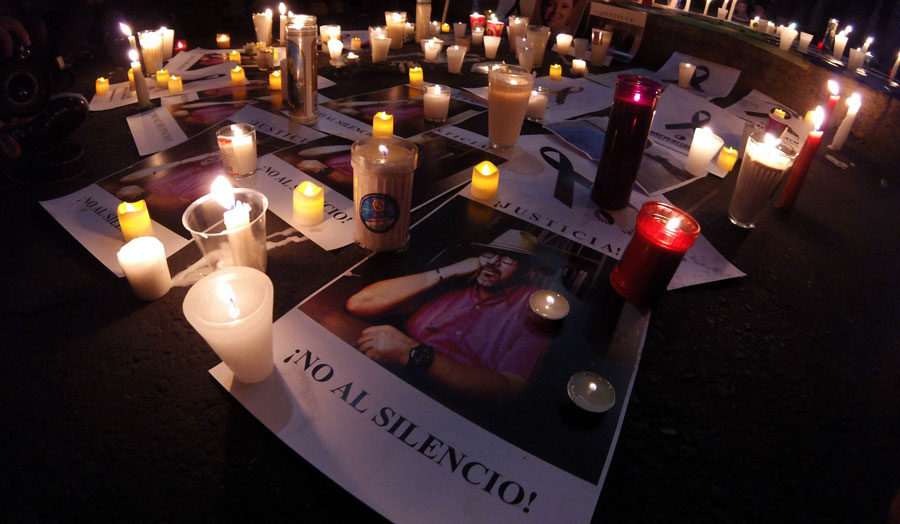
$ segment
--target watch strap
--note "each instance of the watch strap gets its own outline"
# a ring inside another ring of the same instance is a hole
[[[421,342],[420,344],[410,349],[409,353],[409,357],[405,367],[407,369],[418,375],[422,375],[434,361],[434,348]]]

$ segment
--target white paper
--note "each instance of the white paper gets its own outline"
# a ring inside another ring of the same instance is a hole
[[[548,76],[535,79],[535,85],[550,90],[549,102],[544,118],[544,123],[553,123],[604,109],[612,105],[614,89],[599,84],[583,78],[563,78],[559,80],[553,80]]]
[[[730,112],[711,103],[687,90],[682,89],[675,85],[669,85],[660,97],[651,129],[650,138],[656,145],[665,146],[687,157],[693,137],[694,127],[709,126],[714,133],[722,138],[727,146],[736,148],[743,133],[744,122]]]
[[[804,116],[789,107],[761,92],[754,89],[747,95],[725,109],[744,121],[754,124],[765,126],[768,121],[768,114],[775,108],[781,108],[787,111],[789,117],[787,121],[790,131],[786,131],[782,138],[784,142],[796,148],[800,147],[813,129],[813,124],[804,120]]]
[[[129,87],[129,81],[109,85],[109,92],[103,95],[96,95],[90,100],[90,111],[103,111],[137,103],[136,92]],[[184,83],[182,93],[190,93],[204,90],[230,86],[231,82],[230,76],[223,76],[207,79]],[[155,78],[148,78],[147,82],[151,100],[169,95],[168,88],[156,85]]]
[[[699,89],[692,84],[690,90],[693,94],[706,98],[726,97],[731,91],[739,78],[741,71],[721,64],[677,52],[673,52],[669,59],[657,72],[657,76],[665,82],[677,85],[679,74],[679,63],[686,62],[699,67],[694,76]],[[704,68],[708,68],[708,76],[705,72]]]
[[[585,78],[608,88],[615,89],[617,76],[622,75],[634,75],[641,76],[655,80],[660,81],[660,78],[658,77],[656,72],[646,69],[640,68],[635,68],[624,70],[599,74],[595,74],[587,75]]]

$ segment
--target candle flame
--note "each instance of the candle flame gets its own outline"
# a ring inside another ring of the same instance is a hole
[[[832,80],[828,80],[827,84],[828,86],[829,91],[835,96],[839,94],[839,85],[836,81]]]
[[[265,15],[269,18],[271,18],[273,13],[271,9],[269,8],[267,8],[265,12]]]
[[[235,124],[231,126],[233,132],[235,137],[240,137],[244,135],[244,133],[240,126],[239,126]]]
[[[819,130],[824,120],[824,111],[821,106],[817,106],[813,114],[813,121],[816,132]]]
[[[797,25],[796,23],[792,22],[788,27],[789,29],[794,30],[796,29]]]
[[[641,98],[641,96],[639,92],[636,92],[634,95],[633,99],[635,102],[639,102]]]
[[[776,137],[770,133],[766,133],[764,137],[764,146],[771,148],[775,148],[781,144],[781,139]]]
[[[665,228],[668,231],[673,232],[677,231],[682,221],[681,217],[673,217],[667,221]]]
[[[481,169],[481,173],[486,176],[487,176],[491,174],[491,166],[487,163],[486,163],[482,165]]]
[[[546,300],[548,307],[553,305],[555,301],[554,297],[550,295],[546,295]]]
[[[106,82],[106,79],[103,77],[99,77],[98,79],[101,83]]]
[[[350,59],[354,59],[358,57],[355,53],[351,51],[351,52],[348,53],[347,58]]]
[[[595,392],[596,391],[598,387],[596,383],[592,381],[588,384],[588,388],[591,393]]]
[[[277,78],[280,77],[280,71],[276,71],[272,73],[272,76]]]
[[[119,23],[119,27],[123,34],[127,36],[132,36],[132,31],[130,27],[126,24],[122,23]]]
[[[232,71],[236,73],[241,71],[241,67],[236,65]]]
[[[867,38],[865,42],[866,45],[870,45],[874,40],[874,37],[871,37],[871,36]]]
[[[753,20],[754,21],[758,23],[760,19],[760,17],[759,16],[755,16]]]
[[[228,284],[222,283],[216,287],[216,295],[220,300],[228,305],[229,309],[228,313],[231,318],[236,320],[240,315],[240,311],[236,303],[236,296],[231,287]]]
[[[392,14],[392,21],[396,23],[396,22],[400,22],[402,21],[402,17],[400,14],[400,13],[395,12],[393,13]]]
[[[129,58],[131,62],[137,62],[138,60],[138,55],[137,51],[133,50],[130,50],[128,54]]]
[[[847,99],[847,103],[850,111],[857,111],[861,105],[861,98],[859,94],[855,92]]]
[[[211,194],[216,201],[226,209],[232,209],[235,205],[235,201],[232,187],[228,179],[221,175],[216,177],[211,186]]]
[[[385,145],[381,144],[383,145],[379,145],[378,148],[379,154],[380,152],[383,157],[386,157],[388,153],[388,149]]]
[[[130,203],[125,203],[125,212],[130,213],[135,212],[136,210],[136,208]]]
[[[282,2],[283,3],[279,3],[278,9],[281,16],[284,16],[286,12],[286,7],[284,3]]]
[[[382,120],[386,120],[385,121],[389,119],[389,115],[385,112],[381,111],[383,112],[379,112],[377,116]]]

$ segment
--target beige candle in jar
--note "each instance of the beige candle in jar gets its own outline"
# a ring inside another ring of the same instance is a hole
[[[489,141],[492,148],[502,150],[511,150],[517,143],[526,112],[534,80],[535,74],[523,68],[504,64],[493,67],[489,73],[489,96],[488,100],[489,110]]]
[[[377,251],[388,251],[403,248],[409,239],[410,214],[413,178],[417,160],[417,146],[412,142],[397,138],[373,138],[362,139],[351,146],[351,163],[353,168],[354,206],[357,217],[355,229],[355,240],[361,247]]]

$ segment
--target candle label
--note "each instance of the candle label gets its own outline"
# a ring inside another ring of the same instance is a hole
[[[359,209],[359,217],[367,229],[375,233],[384,233],[391,230],[397,221],[399,214],[399,206],[396,200],[389,195],[377,193],[372,193],[365,196],[361,199]]]

